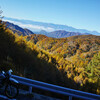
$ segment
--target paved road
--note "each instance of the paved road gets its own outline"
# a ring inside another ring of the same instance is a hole
[[[4,93],[0,91],[0,100],[62,100],[60,99],[54,98],[42,95],[35,93],[29,94],[28,91],[20,90],[19,94],[16,99],[10,99],[5,96],[4,97]]]

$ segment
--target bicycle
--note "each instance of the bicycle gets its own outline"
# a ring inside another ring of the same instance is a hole
[[[18,89],[19,83],[19,82],[13,78],[11,76],[12,70],[11,69],[5,73],[3,70],[0,74],[0,88],[4,87],[4,92],[7,97],[11,99],[16,97],[19,93],[19,87]]]

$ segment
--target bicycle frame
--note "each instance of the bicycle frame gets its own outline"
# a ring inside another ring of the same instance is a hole
[[[9,70],[7,73],[3,72],[3,74],[2,74],[4,78],[2,79],[0,84],[3,85],[0,87],[2,87],[11,83],[18,84],[19,82],[13,78],[11,76],[11,72],[13,71]]]

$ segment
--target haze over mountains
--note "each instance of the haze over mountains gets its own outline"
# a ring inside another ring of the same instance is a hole
[[[35,33],[36,31],[37,33],[42,31],[41,30],[45,31],[45,34],[51,32],[61,30],[69,32],[75,32],[85,34],[87,34],[100,35],[100,33],[96,31],[91,31],[83,29],[77,29],[70,26],[65,25],[61,25],[49,23],[39,22],[30,20],[26,20],[11,18],[5,17],[4,20],[7,21],[8,21],[20,26],[20,27],[27,28],[34,32]]]
[[[85,33],[84,34],[77,32],[70,32],[63,30],[59,30],[51,32],[47,32],[44,30],[39,31],[41,32],[36,32],[34,33],[28,29],[20,27],[19,26],[9,22],[6,22],[7,27],[15,33],[17,33],[19,35],[23,35],[24,36],[34,34],[40,34],[45,35],[49,37],[58,38],[63,38],[72,36],[81,35],[90,35]]]

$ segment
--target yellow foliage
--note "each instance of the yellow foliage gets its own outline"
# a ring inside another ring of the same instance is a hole
[[[69,77],[67,78],[71,78],[72,74],[71,76],[71,73],[66,75]]]
[[[97,88],[97,94],[100,94],[100,88]]]
[[[79,73],[84,72],[84,68],[80,67],[78,68],[77,69],[78,74]]]
[[[58,69],[61,71],[62,70],[62,66],[61,65]]]
[[[80,85],[84,85],[83,84],[82,82],[83,78],[81,74],[79,76],[75,76],[74,79],[74,80],[76,83],[80,83]]]
[[[50,56],[48,62],[50,63],[52,61],[51,58]]]

